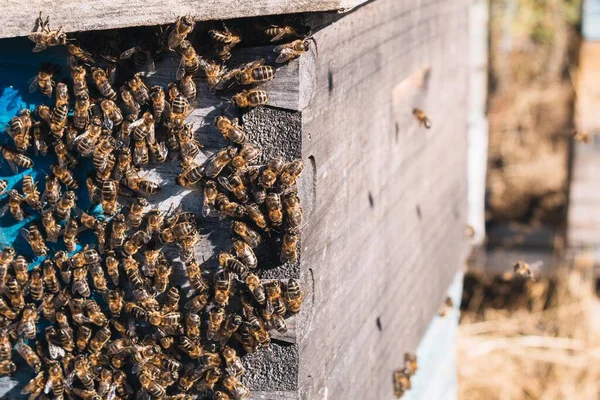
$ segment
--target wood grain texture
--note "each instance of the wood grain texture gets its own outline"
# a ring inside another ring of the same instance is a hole
[[[305,399],[392,399],[391,373],[401,362],[404,352],[414,351],[443,298],[457,270],[463,266],[469,248],[463,232],[467,216],[467,128],[468,8],[465,0],[435,0],[415,5],[412,1],[376,0],[343,17],[314,35],[318,50],[315,72],[315,97],[303,113],[303,157],[314,173],[314,178],[305,175],[304,188],[314,187],[314,198],[306,200],[308,223],[303,231],[301,271],[304,286],[312,289],[297,322],[300,351],[300,398]],[[420,128],[410,113],[416,105],[427,112],[434,124],[431,130]],[[431,71],[422,83],[415,79],[403,84],[416,73],[427,68]]]
[[[37,16],[41,10],[55,22],[50,26],[56,28],[62,26],[66,32],[89,31],[138,26],[147,26],[173,23],[179,15],[191,14],[196,20],[214,20],[305,12],[330,11],[347,11],[367,1],[367,0],[247,0],[179,0],[175,2],[168,2],[157,0],[134,0],[126,1],[98,0],[35,0],[24,2],[13,0],[5,0],[0,3],[0,11],[4,17],[0,32],[0,38],[20,36],[27,36],[32,30]]]

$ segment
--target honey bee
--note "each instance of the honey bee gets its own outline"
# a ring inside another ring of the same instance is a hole
[[[575,141],[583,143],[588,144],[590,143],[592,138],[590,134],[586,132],[581,131],[577,131],[573,133],[573,137]]]
[[[66,146],[62,140],[58,140],[53,143],[53,146],[59,162],[59,165],[65,168],[70,169],[74,167],[77,163],[77,159],[69,152]]]
[[[241,85],[247,85],[260,83],[268,81],[274,78],[274,69],[270,66],[264,65],[264,59],[259,59],[259,60],[249,63],[242,65],[239,69],[235,76],[236,82]]]
[[[16,280],[22,287],[26,285],[29,280],[29,274],[28,270],[29,264],[23,255],[19,255],[12,261],[12,265],[15,275]],[[4,255],[7,250],[13,248],[6,248],[2,251],[2,255],[0,257],[4,258],[3,254]],[[0,282],[5,285],[6,282],[6,276]]]
[[[246,210],[243,206],[235,202],[230,201],[224,193],[218,193],[215,201],[216,209],[224,215],[233,218],[241,218],[245,216]]]
[[[229,253],[223,252],[219,254],[218,259],[219,265],[226,270],[237,274],[242,275],[247,271],[247,267],[239,260]]]
[[[54,256],[54,260],[59,270],[60,275],[63,282],[67,284],[71,282],[71,277],[72,273],[66,252],[64,251],[57,251]]]
[[[75,219],[69,219],[65,227],[64,231],[63,236],[65,247],[68,252],[72,252],[75,251],[78,242],[77,239],[77,235],[79,231],[79,225]]]
[[[37,333],[36,324],[39,319],[37,308],[34,304],[28,304],[24,309],[17,331],[17,333],[27,339],[35,339]],[[33,299],[36,300],[41,300],[41,296],[39,299]],[[32,273],[32,279],[33,277],[33,271]],[[41,277],[40,282],[41,284]]]
[[[249,198],[247,193],[247,189],[239,175],[232,175],[230,178],[220,177],[218,179],[219,184],[229,191],[234,194],[234,195],[239,201],[243,203],[247,202]]]
[[[281,25],[283,26],[275,25],[271,25],[264,30],[265,35],[271,38],[270,42],[275,42],[287,37],[301,37],[310,35],[310,29],[307,27],[301,28],[295,27],[288,25]]]
[[[13,277],[9,275],[5,285],[6,289],[6,294],[13,308],[17,310],[22,310],[25,306],[25,302],[22,290],[17,280]],[[3,312],[3,316],[4,314],[8,318],[11,313]],[[12,319],[16,318],[16,314],[12,314],[13,318]],[[14,313],[11,309],[10,312]]]
[[[3,328],[0,332],[0,360],[2,362],[11,360],[12,356],[12,346],[10,342],[9,335],[7,328]]]
[[[49,125],[51,124],[51,119],[52,111],[49,106],[45,105],[38,105],[35,109],[35,114],[39,117]]]
[[[208,32],[214,42],[216,52],[220,59],[224,61],[228,60],[231,56],[230,52],[233,47],[242,40],[238,34],[231,32],[223,22],[223,30],[211,30]]]
[[[218,307],[210,310],[209,312],[207,334],[207,339],[210,340],[216,339],[225,315],[224,309],[222,307]]]
[[[171,82],[168,86],[169,92],[169,98],[171,101],[171,113],[170,118],[172,126],[182,126],[187,115],[188,111],[189,103],[187,99],[180,91],[175,83]]]
[[[123,116],[120,110],[114,101],[110,99],[103,99],[100,104],[102,110],[104,114],[104,126],[111,130],[116,126],[120,125],[123,121]]]
[[[241,221],[234,221],[232,224],[232,228],[234,232],[242,238],[250,247],[255,248],[260,244],[261,238],[259,234],[248,227],[248,225]]]
[[[221,345],[225,344],[229,340],[242,324],[243,320],[241,316],[236,314],[231,313],[233,314],[229,314],[222,324],[221,329],[218,335],[219,336]]]
[[[267,195],[265,199],[265,205],[267,209],[269,219],[274,226],[280,226],[282,222],[283,218],[282,207],[281,200],[279,194],[272,192]]]
[[[93,80],[101,95],[104,97],[114,101],[118,97],[114,89],[108,79],[108,76],[105,70],[100,68],[92,68],[92,76]]]
[[[139,228],[142,222],[145,208],[149,205],[146,199],[142,197],[139,197],[134,200],[130,207],[130,210],[127,217],[127,224],[128,228]]]
[[[165,302],[162,309],[165,312],[175,311],[179,309],[180,294],[178,288],[175,286],[171,286],[168,291],[166,297]]]
[[[518,261],[514,264],[513,268],[515,274],[528,279],[534,279],[534,275],[532,269],[534,268],[529,264],[523,261]]]
[[[6,215],[5,214],[8,209],[16,221],[22,221],[25,216],[22,204],[26,199],[14,189],[13,189],[8,192],[9,201],[0,211],[0,216]]]
[[[129,87],[136,101],[141,105],[146,104],[150,97],[149,89],[141,79],[139,74],[135,74],[132,79],[127,82],[128,87]]]
[[[8,181],[6,180],[0,180],[0,195],[5,193],[5,192],[8,187]]]
[[[149,234],[159,233],[162,231],[164,223],[164,215],[160,211],[155,209],[150,211],[147,215],[147,230]]]
[[[57,204],[56,209],[56,216],[60,221],[70,219],[71,214],[71,210],[75,207],[77,198],[73,191],[67,191]]]
[[[266,300],[265,289],[257,275],[253,274],[254,273],[250,273],[246,275],[245,282],[248,288],[256,300],[260,304],[265,304]]]
[[[168,102],[167,104],[164,90],[161,86],[155,85],[150,88],[150,97],[152,104],[153,112],[153,116],[155,121],[160,122],[162,118],[162,116],[167,114]]]
[[[42,302],[42,314],[45,319],[51,322],[55,322],[56,308],[56,303],[54,295],[48,293],[44,295]]]
[[[49,293],[56,294],[60,291],[60,284],[57,277],[55,266],[53,261],[47,258],[43,263],[43,278],[44,284]]]
[[[193,340],[196,340],[200,338],[200,332],[201,320],[199,315],[194,313],[188,312],[185,317],[186,335]]]
[[[66,45],[67,41],[67,37],[66,33],[62,32],[62,28],[52,31],[49,27],[49,17],[43,20],[41,11],[39,16],[36,20],[36,30],[27,36],[29,39],[34,42],[36,46],[34,47],[33,52],[39,52],[49,47],[60,45]]]
[[[408,376],[401,370],[395,370],[393,374],[394,394],[397,399],[403,396],[407,390],[410,390],[411,386],[410,376]]]
[[[296,233],[290,232],[286,232],[283,236],[282,250],[281,251],[280,259],[282,263],[289,262],[297,262],[297,247],[298,237]]]
[[[142,247],[149,242],[151,238],[149,234],[145,231],[139,230],[132,235],[129,240],[125,241],[123,248],[125,253],[129,256],[135,255],[139,250]]]
[[[213,396],[213,400],[231,400],[231,397],[225,393],[221,391],[215,391]]]
[[[193,30],[195,26],[195,22],[191,15],[187,15],[182,17],[178,17],[172,30],[168,38],[168,47],[170,51],[181,45],[188,35]]]
[[[430,120],[425,112],[418,108],[414,108],[413,110],[413,114],[418,121],[420,126],[424,126],[425,128],[430,129],[432,125]]]
[[[147,145],[145,141],[135,141],[134,151],[133,156],[133,161],[136,166],[140,166],[147,165],[149,161],[149,154]]]
[[[295,314],[300,310],[304,297],[304,293],[301,289],[298,281],[294,279],[288,279],[287,287],[284,298],[288,309],[291,313]]]
[[[182,95],[190,101],[195,100],[197,93],[197,88],[196,84],[191,75],[185,75],[180,79],[178,83],[178,87]]]
[[[123,102],[127,108],[127,110],[132,119],[137,119],[140,112],[141,108],[140,104],[136,101],[131,91],[130,91],[123,87],[120,92]]]
[[[37,256],[44,256],[47,254],[48,248],[42,235],[38,227],[34,225],[32,225],[29,230],[22,228],[21,232],[23,236],[26,240],[30,246],[33,252]]]
[[[222,171],[231,161],[237,153],[236,149],[231,147],[227,147],[218,151],[210,160],[207,165],[205,169],[205,173],[207,177],[213,179],[217,177]]]
[[[88,126],[87,130],[81,135],[74,139],[72,146],[76,149],[78,153],[85,157],[87,157],[91,155],[99,139],[102,132],[102,120],[97,117],[93,117],[91,122]]]
[[[43,129],[41,121],[35,121],[32,126],[32,129],[34,141],[34,153],[36,156],[40,154],[44,156],[47,155],[48,149],[48,145],[46,141],[46,137],[47,137],[45,129]]]
[[[41,371],[42,363],[39,357],[36,353],[30,346],[23,342],[23,340],[20,340],[16,343],[15,348],[18,353],[37,374]]]
[[[132,159],[130,148],[121,148],[118,154],[117,162],[114,174],[115,179],[120,180],[127,174],[131,167]]]
[[[190,41],[186,40],[182,40],[179,46],[182,54],[181,61],[178,68],[177,72],[176,79],[181,80],[185,75],[194,76],[200,68],[200,58],[197,54]]]
[[[41,210],[42,206],[39,193],[37,189],[36,184],[33,180],[33,177],[30,175],[24,175],[22,184],[23,186],[24,199],[27,204],[37,210]]]
[[[163,293],[167,289],[169,282],[169,278],[172,272],[172,267],[167,263],[161,263],[158,267],[156,271],[156,275],[154,283],[154,289],[156,293]]]
[[[31,146],[31,137],[30,132],[33,122],[31,115],[31,111],[28,109],[24,109],[19,112],[19,115],[12,118],[9,124],[6,125],[5,129],[14,141],[17,152],[25,152]]]
[[[100,264],[99,263],[90,265],[90,272],[92,277],[92,281],[96,291],[100,293],[104,293],[108,291],[107,282],[105,277],[104,272]],[[90,313],[90,317],[93,319],[90,308],[88,303],[88,313]]]
[[[222,84],[224,81],[224,72],[223,67],[219,64],[213,61],[206,61],[202,60],[201,65],[205,73],[208,86],[210,91],[214,93],[217,89],[221,89]]]
[[[207,306],[209,299],[207,295],[208,294],[202,293],[194,297],[185,304],[185,308],[188,309],[193,312],[200,312]]]
[[[283,172],[285,166],[285,162],[280,158],[274,158],[268,162],[267,166],[260,174],[258,178],[258,184],[263,187],[269,189],[273,187],[276,181],[278,176]]]
[[[69,109],[68,104],[62,104],[55,107],[52,112],[50,118],[50,130],[53,137],[58,138],[62,138],[65,127],[66,126]]]
[[[438,311],[438,316],[443,317],[445,317],[449,311],[451,311],[454,305],[451,297],[447,296],[444,302],[440,307]]]
[[[58,164],[55,164],[50,167],[53,174],[64,184],[70,189],[75,190],[79,189],[79,184],[75,179],[72,172],[68,169]],[[59,203],[60,205],[60,200]]]
[[[92,264],[99,263],[100,261],[100,257],[97,251],[88,245],[86,245],[81,252],[77,253],[70,258],[69,262],[72,268],[78,268]]]
[[[182,169],[181,173],[177,175],[176,181],[179,185],[184,187],[188,187],[195,184],[200,181],[203,177],[203,169],[190,157],[183,159],[180,165]]]
[[[119,261],[116,257],[116,253],[112,250],[107,252],[105,259],[105,263],[107,270],[107,272],[113,284],[118,286],[119,282]]]
[[[73,124],[76,129],[81,130],[85,129],[88,124],[90,120],[90,109],[91,105],[88,94],[84,92],[78,95],[77,96],[74,108],[73,115]]]
[[[73,270],[73,275],[72,294],[79,294],[83,297],[89,297],[91,294],[90,288],[86,278],[87,276],[87,272],[88,270],[86,266],[75,268]]]
[[[244,374],[245,370],[243,366],[240,358],[232,347],[228,346],[224,346],[221,350],[222,355],[225,360],[227,372],[232,376],[238,377]]]
[[[263,105],[268,102],[268,95],[266,91],[253,88],[254,89],[245,90],[233,96],[231,100],[232,104],[238,107],[242,108],[255,107]]]
[[[45,386],[46,379],[45,378],[45,371],[40,371],[34,378],[30,380],[28,384],[19,392],[23,395],[31,394],[30,395],[29,399],[33,400],[34,399],[38,398],[41,394]]]
[[[222,381],[223,386],[230,392],[235,400],[240,400],[248,398],[250,396],[250,392],[247,387],[240,382],[235,376],[229,375],[224,377]]]
[[[303,213],[298,196],[294,193],[291,193],[284,198],[284,204],[286,215],[286,220],[287,224],[290,229],[295,229],[299,227],[302,223]]]
[[[264,284],[266,296],[267,296],[267,303],[271,303],[275,312],[282,316],[286,313],[287,308],[282,295],[281,287],[278,281],[272,280]]]
[[[132,302],[129,302],[125,304],[125,311],[129,314],[130,314],[136,319],[142,321],[147,321],[148,319],[148,312],[141,307],[136,304]]]
[[[74,86],[73,87],[74,93],[76,98],[85,97],[89,98],[89,92],[87,84],[86,76],[87,72],[85,68],[80,66],[76,66],[73,68],[71,68],[71,74],[73,81]]]
[[[203,201],[202,213],[204,217],[206,217],[214,215],[215,200],[218,194],[216,183],[212,180],[209,180],[204,183],[203,194],[204,194]]]
[[[247,322],[246,326],[250,334],[255,338],[259,345],[264,346],[268,346],[270,342],[270,336],[263,323],[260,319],[253,314],[247,315]]]
[[[40,92],[44,95],[51,97],[53,92],[53,88],[55,85],[53,78],[57,68],[48,63],[43,63],[40,68],[37,75],[33,78],[30,84],[29,89],[29,93],[33,93],[39,88]]]
[[[111,230],[110,244],[111,248],[115,248],[123,246],[125,239],[125,233],[127,229],[127,225],[125,221],[125,217],[123,214],[119,214],[114,218],[112,223]]]
[[[239,151],[237,155],[233,158],[231,162],[231,166],[239,173],[247,171],[247,165],[261,155],[261,149],[256,146],[249,143],[245,143]]]
[[[18,173],[17,167],[21,168],[26,169],[32,168],[34,164],[32,160],[28,157],[18,153],[14,152],[3,146],[0,146],[0,150],[4,159],[6,160],[9,166],[14,173]]]
[[[224,116],[217,116],[215,119],[215,125],[225,138],[237,144],[244,144],[247,140],[246,134],[238,123],[238,118],[231,120]]]
[[[111,332],[108,326],[104,326],[99,329],[89,343],[89,348],[91,352],[99,352],[107,343],[111,336]]]
[[[148,143],[155,143],[154,135],[155,130],[154,119],[153,114],[149,112],[145,112],[141,118],[130,124],[128,128],[131,132],[133,138],[137,141],[142,141],[147,138],[149,138]]]
[[[276,63],[284,63],[297,58],[305,52],[309,51],[310,47],[309,40],[303,39],[299,39],[292,42],[285,44],[277,46],[272,50],[278,54],[276,59]]]
[[[15,363],[9,360],[5,360],[0,362],[0,376],[5,376],[10,375],[16,371],[17,367]]]
[[[113,383],[116,389],[116,393],[123,399],[128,398],[134,393],[132,388],[127,382],[127,376],[124,371],[116,370],[113,374]]]
[[[128,188],[138,193],[148,195],[154,195],[158,193],[161,189],[161,184],[151,181],[147,179],[141,178],[136,175],[132,170],[125,178],[126,184]]]
[[[107,180],[102,183],[102,188],[101,203],[104,213],[108,215],[114,215],[117,211],[118,202],[117,204],[118,191],[118,181],[114,180]]]
[[[42,201],[47,201],[50,206],[55,206],[58,202],[60,198],[61,194],[60,190],[60,185],[55,176],[47,175],[45,179],[45,188],[44,192],[42,196]]]
[[[76,45],[70,43],[66,45],[68,51],[70,55],[82,61],[90,64],[94,64],[95,62],[91,54],[87,51]]]
[[[246,204],[245,209],[248,215],[257,226],[263,230],[267,228],[267,220],[265,216],[260,209],[258,205],[254,203],[249,203],[251,204]]]
[[[55,105],[57,108],[61,107],[65,105],[68,107],[69,97],[68,85],[62,82],[59,82],[56,86],[56,91],[55,93],[56,97],[56,101]]]

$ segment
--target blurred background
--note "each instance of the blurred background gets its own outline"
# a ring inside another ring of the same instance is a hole
[[[598,300],[598,263],[600,256],[600,117],[600,0],[491,0],[471,2],[471,79],[470,154],[470,183],[480,181],[485,190],[485,214],[469,216],[475,247],[465,275],[458,343],[459,399],[600,399],[600,304]],[[531,265],[532,279],[514,274],[513,265],[520,259]],[[487,166],[485,177],[471,172],[484,162]],[[470,193],[475,203],[478,193]]]

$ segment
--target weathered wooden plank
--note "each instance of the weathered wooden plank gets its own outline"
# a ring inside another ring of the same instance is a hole
[[[106,0],[91,1],[69,0],[54,1],[36,0],[21,2],[14,0],[6,0],[0,3],[0,11],[4,17],[4,22],[0,28],[0,38],[20,36],[27,36],[32,30],[37,16],[41,10],[54,21],[53,27],[57,28],[61,25],[66,32],[99,30],[138,26],[147,26],[173,23],[178,16],[190,14],[197,20],[216,20],[258,16],[321,11],[347,11],[365,2],[366,0],[205,0],[182,0],[175,2],[166,2],[158,0],[132,0],[127,2]]]
[[[315,177],[305,176],[303,187],[314,187],[314,197],[305,201],[308,221],[303,232],[301,274],[305,287],[313,288],[297,321],[300,350],[300,392],[303,399],[392,398],[391,374],[406,351],[414,351],[431,319],[436,312],[455,273],[463,264],[468,247],[463,231],[467,216],[466,204],[467,122],[466,102],[467,72],[467,2],[460,0],[439,0],[417,5],[410,1],[377,0],[336,21],[314,35],[317,45],[315,96],[309,107],[303,111],[303,158]],[[410,113],[416,105],[426,110],[434,124],[431,130],[420,128]],[[421,84],[402,83],[427,68],[430,72]]]

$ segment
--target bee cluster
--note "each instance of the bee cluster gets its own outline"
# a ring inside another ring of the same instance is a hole
[[[143,398],[186,399],[205,394],[219,400],[248,398],[250,392],[240,381],[244,371],[239,352],[253,352],[270,344],[269,330],[286,331],[285,317],[299,312],[304,296],[297,279],[261,281],[255,249],[266,238],[281,236],[281,262],[297,262],[298,232],[302,223],[302,210],[295,183],[305,165],[299,160],[288,162],[276,157],[263,166],[252,164],[261,154],[260,148],[250,143],[238,120],[219,115],[214,124],[231,145],[217,151],[203,166],[195,161],[201,147],[186,119],[196,95],[194,76],[202,68],[211,92],[258,83],[273,79],[275,70],[260,60],[227,71],[223,65],[242,36],[227,29],[209,31],[218,61],[199,57],[187,36],[196,25],[190,16],[181,17],[157,44],[142,43],[122,53],[108,35],[99,54],[85,51],[59,30],[53,32],[39,14],[36,31],[30,35],[37,52],[53,46],[65,46],[69,53],[72,84],[53,82],[54,69],[44,64],[29,89],[56,98],[54,107],[39,105],[33,113],[25,108],[6,127],[15,146],[1,146],[1,153],[15,173],[34,168],[34,160],[27,155],[32,146],[35,157],[56,158],[45,178],[45,189],[40,195],[32,174],[23,175],[22,193],[11,187],[3,214],[8,210],[16,221],[41,219],[41,226],[33,223],[21,231],[40,265],[35,266],[9,246],[0,252],[0,375],[14,374],[13,348],[37,374],[21,391],[32,399],[40,397],[96,399]],[[200,240],[198,215],[180,209],[165,211],[151,207],[147,198],[159,192],[161,185],[138,175],[145,165],[179,157],[181,169],[175,184],[188,188],[203,185],[202,217],[231,218],[232,248],[217,255],[218,269],[197,263],[194,250]],[[130,75],[118,91],[114,89],[119,66],[125,60],[140,69],[154,70],[153,55],[174,50],[182,56],[175,83],[147,88],[140,73]],[[265,105],[269,95],[258,87],[236,93],[230,102],[241,108]],[[274,48],[278,62],[291,61],[309,48],[304,38]],[[166,254],[170,248],[177,248],[190,286],[175,284],[174,265]],[[263,32],[274,41],[299,34],[293,27],[270,26]],[[79,244],[81,231],[91,231],[96,244]],[[8,181],[0,181],[0,191],[8,190]],[[86,192],[89,206],[78,198]],[[101,56],[106,68],[95,61]],[[79,181],[83,170],[85,186]],[[71,115],[71,94],[75,99]]]
[[[416,374],[418,367],[417,358],[415,354],[409,353],[405,353],[404,360],[404,367],[400,369],[394,371],[393,376],[393,380],[394,394],[396,398],[400,398],[404,395],[406,391],[411,389],[411,377]]]

